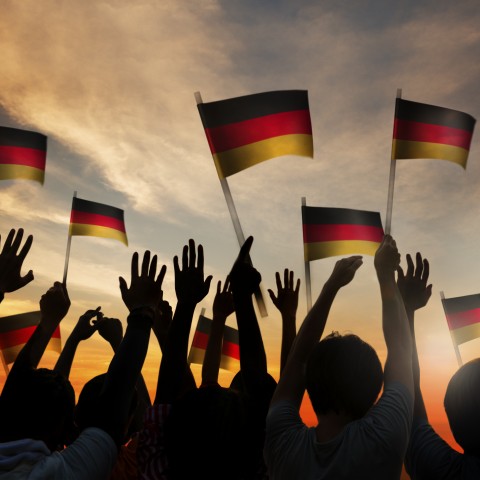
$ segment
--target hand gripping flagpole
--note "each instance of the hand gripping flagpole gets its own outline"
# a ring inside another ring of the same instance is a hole
[[[67,277],[69,262],[71,243],[71,223],[70,221],[69,226],[67,244],[65,261],[63,279],[63,284],[66,285],[66,281]],[[72,209],[70,210],[73,210],[73,199],[78,196],[77,195],[77,191],[74,191],[72,202]]]
[[[459,367],[463,366],[463,362],[460,353],[459,349],[453,334],[449,325],[449,329],[452,340],[453,345],[457,360]],[[441,300],[445,315],[448,322],[447,312],[445,308],[445,298],[444,293],[442,290],[440,293]]]
[[[394,151],[394,141],[395,137],[392,134],[392,139],[391,162],[390,167],[389,186],[388,193],[387,208],[385,228],[385,234],[391,235],[391,225],[393,204],[394,186],[395,181],[396,165],[396,161]],[[397,89],[397,94],[396,98],[400,99],[402,95],[402,89]],[[395,108],[394,123],[396,116],[396,107],[397,103],[396,101]]]
[[[240,247],[245,243],[245,238],[233,200],[229,186],[226,178],[219,178],[234,228]],[[259,287],[254,293],[258,308],[261,316],[265,318],[268,314],[261,287],[260,285]],[[197,105],[202,104],[203,102],[200,92],[195,92],[194,94]],[[250,264],[252,263],[249,255],[248,260]]]
[[[307,310],[307,314],[311,310],[312,306],[311,280],[310,269],[310,262],[307,258],[306,254],[305,240],[304,243],[304,255],[305,263],[304,261],[305,269],[305,282],[306,288]],[[302,207],[305,207],[306,207],[306,197],[302,197]],[[302,228],[304,223],[303,212],[303,208],[302,209]]]

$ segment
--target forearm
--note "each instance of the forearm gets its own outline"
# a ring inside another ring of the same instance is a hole
[[[65,344],[55,365],[54,370],[55,371],[61,374],[68,379],[70,374],[71,369],[78,345],[81,342],[72,335],[71,334],[65,343]]]
[[[226,318],[216,318],[215,315],[212,322],[212,326],[205,354],[202,369],[202,384],[206,384],[217,383],[218,381],[219,370],[221,361],[221,356],[222,342]]]
[[[409,321],[412,343],[412,367],[414,391],[414,417],[428,419],[423,397],[420,386],[420,369],[414,326],[414,311],[407,309],[407,316]]]
[[[282,400],[287,400],[295,404],[299,409],[305,390],[305,370],[308,359],[323,334],[328,316],[333,302],[339,289],[326,282],[317,300],[306,317],[295,339],[287,362],[281,376],[276,390],[272,400],[272,403]]]
[[[281,375],[285,366],[296,335],[296,321],[295,316],[291,317],[282,314],[282,335],[281,354],[280,373]]]
[[[249,375],[262,376],[267,373],[267,364],[266,355],[260,329],[257,320],[253,304],[252,295],[236,294],[234,290],[233,295],[239,335],[240,362],[242,373]]]
[[[189,378],[187,373],[188,367],[187,360],[188,346],[188,342],[194,311],[196,304],[190,303],[179,302],[177,304],[163,353],[159,371],[155,404],[164,403],[172,403],[183,389],[185,378]],[[194,383],[191,388],[195,387]]]
[[[385,368],[385,381],[395,380],[405,384],[413,395],[412,366],[412,347],[410,331],[406,313],[402,298],[395,280],[393,272],[390,273],[378,275],[382,301],[382,323],[383,331],[388,353]]]

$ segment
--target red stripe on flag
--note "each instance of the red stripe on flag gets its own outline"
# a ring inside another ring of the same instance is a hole
[[[240,352],[239,345],[234,343],[224,341],[222,347],[222,355],[223,355],[240,360]]]
[[[396,118],[394,122],[394,138],[399,140],[416,141],[420,142],[437,143],[455,146],[469,150],[473,132],[455,128],[439,125],[403,120]]]
[[[207,348],[209,336],[210,335],[200,332],[197,330],[194,335],[194,337],[192,343],[192,347],[200,348],[205,350]]]
[[[124,222],[115,218],[102,215],[72,210],[71,215],[70,223],[82,224],[91,225],[101,226],[111,228],[125,233],[125,227]]]
[[[447,314],[447,319],[450,331],[455,329],[478,323],[480,322],[480,308],[466,311],[454,313],[455,314]]]
[[[297,110],[293,111],[285,112],[265,116],[212,128],[205,129],[207,138],[212,154],[221,152],[253,143],[275,137],[293,134],[312,134],[310,115],[309,110]]]
[[[1,350],[20,345],[27,343],[34,331],[36,330],[37,326],[32,326],[6,332],[0,334],[0,350]],[[60,327],[57,327],[53,333],[52,338],[60,338]]]
[[[0,146],[0,164],[11,164],[28,166],[36,168],[41,170],[45,170],[46,156],[46,152],[42,150],[13,146]]]
[[[304,243],[331,241],[352,240],[363,240],[382,243],[384,233],[382,228],[362,225],[344,224],[331,224],[321,225],[303,224]]]

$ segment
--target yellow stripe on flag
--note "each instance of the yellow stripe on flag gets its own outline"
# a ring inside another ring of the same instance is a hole
[[[15,361],[19,353],[26,344],[17,345],[1,350],[4,357],[6,364],[10,364]],[[46,350],[54,351],[60,353],[62,348],[61,347],[61,338],[51,338],[47,345]]]
[[[349,254],[365,254],[374,256],[377,249],[378,249],[379,243],[375,242],[359,240],[343,240],[341,241],[322,242],[308,243],[304,243],[304,255],[305,261],[309,261],[319,259],[335,256]]]
[[[480,337],[480,323],[475,323],[477,324],[467,325],[467,326],[451,330],[451,333],[457,345],[461,344],[474,339]]]
[[[461,165],[465,170],[469,151],[461,147],[443,144],[435,143],[412,141],[401,140],[393,139],[393,146],[394,158],[399,159],[415,159],[419,158],[432,159],[441,159],[446,160]]]
[[[0,180],[18,179],[18,178],[37,181],[43,184],[44,182],[44,177],[45,173],[44,170],[38,169],[37,168],[23,165],[9,164],[0,164]]]
[[[294,134],[275,137],[246,145],[236,148],[215,154],[213,156],[219,177],[224,178],[229,176],[254,165],[273,158],[286,155],[295,155],[313,157],[313,140],[312,135],[306,134]]]
[[[99,237],[116,239],[128,246],[128,241],[125,233],[118,230],[107,227],[100,226],[88,224],[83,224],[72,223],[70,226],[70,235],[89,236],[94,236]]]

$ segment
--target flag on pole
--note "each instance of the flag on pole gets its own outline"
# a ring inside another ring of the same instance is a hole
[[[213,158],[220,178],[224,178],[266,160],[285,155],[295,155],[313,157],[313,139],[307,91],[297,90],[273,91],[238,97],[220,101],[197,104]]]
[[[43,184],[45,171],[47,144],[47,137],[40,133],[12,128],[6,127],[0,127],[0,180],[17,179],[19,178],[37,181]]]
[[[41,311],[34,311],[0,318],[0,349],[3,355],[6,365],[14,362],[18,354],[27,342],[37,327],[41,319]],[[47,350],[51,350],[61,353],[61,342],[60,327],[57,327],[47,346]]]
[[[384,233],[379,212],[365,211],[341,208],[333,208],[302,206],[303,235],[304,243],[304,256],[306,262],[338,255],[351,254],[363,254],[374,255],[383,238]]]
[[[449,329],[457,345],[467,342],[480,336],[480,294],[474,294],[472,295],[443,299],[443,304]]]
[[[128,245],[124,220],[124,211],[118,208],[111,206],[74,197],[72,204],[72,208],[70,222],[70,235],[94,236],[117,239],[126,245]]]
[[[224,331],[221,357],[220,368],[227,370],[237,372],[240,368],[240,360],[239,339],[238,330],[228,326],[224,326]],[[202,315],[200,315],[188,357],[188,363],[203,364],[205,353],[207,347],[212,325],[212,320]]]
[[[425,158],[449,160],[466,168],[466,164],[476,120],[468,114],[456,110],[405,100],[397,97],[396,102],[392,153],[394,159],[408,159]]]

